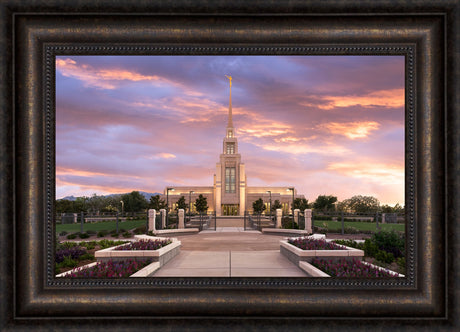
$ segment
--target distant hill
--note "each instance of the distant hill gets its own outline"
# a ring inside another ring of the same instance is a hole
[[[140,195],[141,194],[149,201],[152,196],[159,195],[163,195],[160,193],[156,193],[158,192],[153,193],[143,192],[144,191],[139,191]],[[58,200],[65,200],[74,201],[78,198],[72,195],[71,196],[67,196],[60,199]],[[103,195],[101,196],[107,197],[111,197],[119,195],[125,195],[123,194],[111,194],[107,195]]]

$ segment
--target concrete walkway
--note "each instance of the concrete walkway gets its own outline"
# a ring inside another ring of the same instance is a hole
[[[246,231],[241,227],[218,227],[216,231],[203,231],[196,235],[177,236],[182,245],[180,254],[174,258],[151,276],[158,277],[306,277],[306,273],[279,253],[279,242],[283,237],[271,235],[264,235],[257,231]]]
[[[177,256],[151,276],[158,277],[305,277],[306,275],[301,269],[288,260],[277,251],[270,250],[257,252],[245,251],[183,251]]]

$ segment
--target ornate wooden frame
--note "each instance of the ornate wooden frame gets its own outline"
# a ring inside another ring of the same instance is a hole
[[[132,4],[127,0],[109,2],[79,1],[22,1],[4,0],[1,4],[1,41],[5,51],[1,58],[1,140],[0,245],[1,326],[5,329],[36,327],[60,330],[68,328],[100,330],[107,328],[136,330],[142,327],[184,328],[275,329],[288,330],[328,327],[344,330],[358,327],[373,328],[376,323],[392,328],[409,324],[420,330],[438,327],[449,329],[458,324],[459,264],[456,260],[458,237],[459,147],[458,120],[459,28],[459,3],[453,0],[436,4],[423,0],[416,2],[396,1],[389,8],[386,1],[337,2],[291,1],[286,5],[280,1],[257,1],[247,7],[242,1],[231,2],[184,1]],[[406,154],[407,274],[402,280],[377,280],[294,278],[131,278],[137,280],[56,280],[50,260],[53,256],[54,148],[54,56],[66,54],[399,54],[406,56]]]

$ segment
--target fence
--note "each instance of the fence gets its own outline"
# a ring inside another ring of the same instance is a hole
[[[119,221],[134,220],[147,219],[147,214],[144,212],[128,213],[106,212],[101,213],[87,212],[80,212],[76,213],[59,213],[55,215],[55,219],[56,223],[68,224],[77,223],[81,223],[83,217],[83,222],[86,223],[100,222],[109,221],[115,221],[118,216]]]
[[[199,228],[200,231],[205,230],[212,230],[216,231],[216,212],[209,212],[207,213],[195,215],[187,215],[185,218],[185,228]]]
[[[256,230],[261,231],[262,228],[275,228],[276,226],[275,215],[269,216],[271,215],[252,214],[245,210],[244,215],[244,230]]]

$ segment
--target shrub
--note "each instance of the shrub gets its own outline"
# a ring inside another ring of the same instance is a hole
[[[88,260],[94,260],[95,257],[93,257],[95,256],[89,253],[85,253],[87,254],[84,254],[78,258],[79,261]]]
[[[81,256],[87,253],[85,249],[84,249],[79,246],[73,246],[75,247],[68,248],[64,248],[57,250],[56,249],[55,257],[55,261],[56,263],[60,263],[64,261],[66,257],[68,257],[72,259],[77,259]]]
[[[141,225],[143,226],[140,226],[134,229],[134,234],[145,234],[146,232],[146,225]]]
[[[328,233],[328,229],[326,228],[319,227],[315,226],[313,226],[313,232],[316,233],[326,234]]]
[[[372,237],[372,241],[377,245],[380,250],[383,250],[389,253],[392,253],[395,258],[404,257],[405,243],[404,236],[402,233],[398,233],[392,230],[393,231],[381,231],[374,233]]]
[[[335,243],[343,245],[354,248],[362,250],[364,250],[364,245],[363,243],[359,243],[353,240],[334,240]]]
[[[116,248],[115,250],[120,251],[143,250],[156,250],[161,248],[171,243],[172,243],[172,241],[168,239],[169,240],[142,240],[134,242],[127,243],[126,245]]]
[[[106,230],[102,230],[97,233],[97,237],[105,237],[108,233]]]
[[[74,239],[78,236],[74,233],[67,235],[67,237],[65,238],[70,239]]]
[[[117,232],[111,234],[111,236],[115,238],[118,238],[119,237],[119,233],[115,233]]]
[[[71,248],[77,246],[78,246],[78,242],[61,242],[63,243],[58,243],[57,247],[56,248],[57,251],[61,249],[67,248]]]
[[[57,264],[56,267],[56,268],[60,269],[61,268],[66,268],[64,267],[72,268],[76,267],[78,265],[78,261],[68,256],[67,256],[65,257],[64,257],[63,261]]]
[[[88,238],[91,236],[89,234],[85,233],[79,233],[79,237],[82,239]]]
[[[347,226],[345,227],[344,228],[344,233],[347,234],[357,234],[361,232],[356,228],[351,226]]]
[[[368,239],[366,239],[363,246],[364,247],[365,255],[369,257],[373,257],[376,255],[379,250],[378,246],[375,243]]]
[[[59,236],[64,236],[68,234],[68,232],[64,231],[63,231],[59,233]]]
[[[126,243],[128,241],[116,241],[104,239],[105,240],[98,241],[98,245],[102,248],[100,249],[105,249],[114,246]]]
[[[96,235],[97,232],[94,230],[87,230],[86,233],[92,235]]]
[[[286,229],[298,229],[298,224],[294,222],[292,218],[286,216],[282,218],[281,223],[281,228]]]
[[[406,267],[406,261],[405,257],[400,257],[396,259],[396,262],[401,270],[401,271],[405,271]]]
[[[391,264],[395,259],[393,254],[382,250],[379,250],[375,255],[374,257],[379,261],[387,264]]]
[[[305,238],[300,238],[288,239],[288,243],[293,245],[303,250],[341,250],[345,249],[344,247],[333,242],[328,242],[324,240],[317,240],[304,237]]]
[[[125,238],[133,237],[132,236],[132,232],[131,234],[128,230],[127,232],[125,232],[121,235]]]
[[[94,249],[97,243],[96,241],[87,241],[89,242],[80,243],[78,244],[84,247],[88,250]]]

